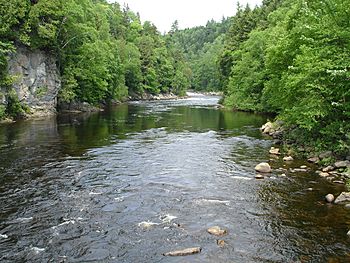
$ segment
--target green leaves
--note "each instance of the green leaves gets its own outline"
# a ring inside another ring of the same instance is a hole
[[[231,43],[231,51],[224,51],[228,59],[223,56],[221,62],[222,68],[231,74],[226,89],[225,104],[241,110],[273,111],[279,114],[278,118],[283,119],[285,124],[301,132],[293,132],[299,135],[293,139],[307,143],[314,140],[320,149],[329,147],[338,153],[345,155],[349,153],[349,140],[348,135],[350,119],[350,56],[349,5],[344,5],[344,1],[340,0],[314,1],[291,0],[285,1],[282,6],[268,16],[270,26],[263,30],[258,27],[245,39],[237,40],[237,36],[232,36]],[[228,65],[229,61],[233,62],[230,71],[224,68]],[[230,30],[240,30],[240,24],[235,28]]]

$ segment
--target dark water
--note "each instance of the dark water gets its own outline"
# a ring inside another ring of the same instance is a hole
[[[187,100],[137,103],[122,105],[105,112],[89,115],[67,115],[52,119],[28,121],[0,126],[0,262],[350,262],[350,242],[346,235],[350,227],[350,211],[341,206],[327,205],[323,200],[326,193],[339,194],[344,188],[318,178],[314,173],[289,173],[283,178],[278,170],[264,180],[255,180],[254,166],[260,161],[269,161],[268,150],[272,142],[261,135],[258,128],[267,120],[261,116],[220,110],[216,109],[217,97],[195,97]],[[203,247],[200,254],[184,257],[163,257],[164,252],[196,246]],[[226,246],[220,249],[215,242],[218,238],[208,234],[205,229],[215,225],[228,229],[228,235],[220,238],[226,241]],[[279,160],[274,159],[271,163],[275,169],[284,165]],[[290,167],[299,167],[301,162],[293,162]]]

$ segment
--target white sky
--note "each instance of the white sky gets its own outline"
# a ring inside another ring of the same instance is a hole
[[[164,33],[169,31],[172,24],[175,20],[178,20],[180,29],[201,25],[205,25],[208,20],[214,19],[216,21],[220,21],[224,15],[225,17],[234,15],[238,0],[109,0],[109,2],[118,2],[122,7],[126,4],[128,4],[131,10],[135,12],[139,12],[141,19],[143,22],[147,20],[155,24],[160,32]],[[262,0],[239,0],[240,4],[244,6],[248,3],[252,7],[261,4]]]

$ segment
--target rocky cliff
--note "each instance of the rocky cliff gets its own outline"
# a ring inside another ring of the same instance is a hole
[[[54,114],[56,112],[57,100],[57,95],[61,85],[59,72],[56,63],[55,57],[46,52],[39,50],[33,50],[23,47],[17,47],[17,52],[11,55],[9,62],[9,74],[14,77],[14,82],[13,87],[18,96],[18,98],[22,105],[27,105],[32,115],[38,116]]]

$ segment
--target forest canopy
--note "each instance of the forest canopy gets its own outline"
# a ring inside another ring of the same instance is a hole
[[[172,39],[161,35],[155,26],[150,22],[141,23],[139,16],[126,7],[122,8],[116,3],[110,4],[104,0],[31,0],[14,0],[10,1],[0,0],[0,83],[2,87],[9,86],[10,78],[7,74],[7,56],[17,45],[23,45],[33,49],[42,49],[55,54],[62,80],[62,88],[59,95],[60,101],[71,101],[77,99],[95,104],[108,100],[120,100],[125,98],[129,95],[147,93],[154,94],[172,92],[183,96],[189,85],[190,71],[183,59],[180,51],[176,49]]]

